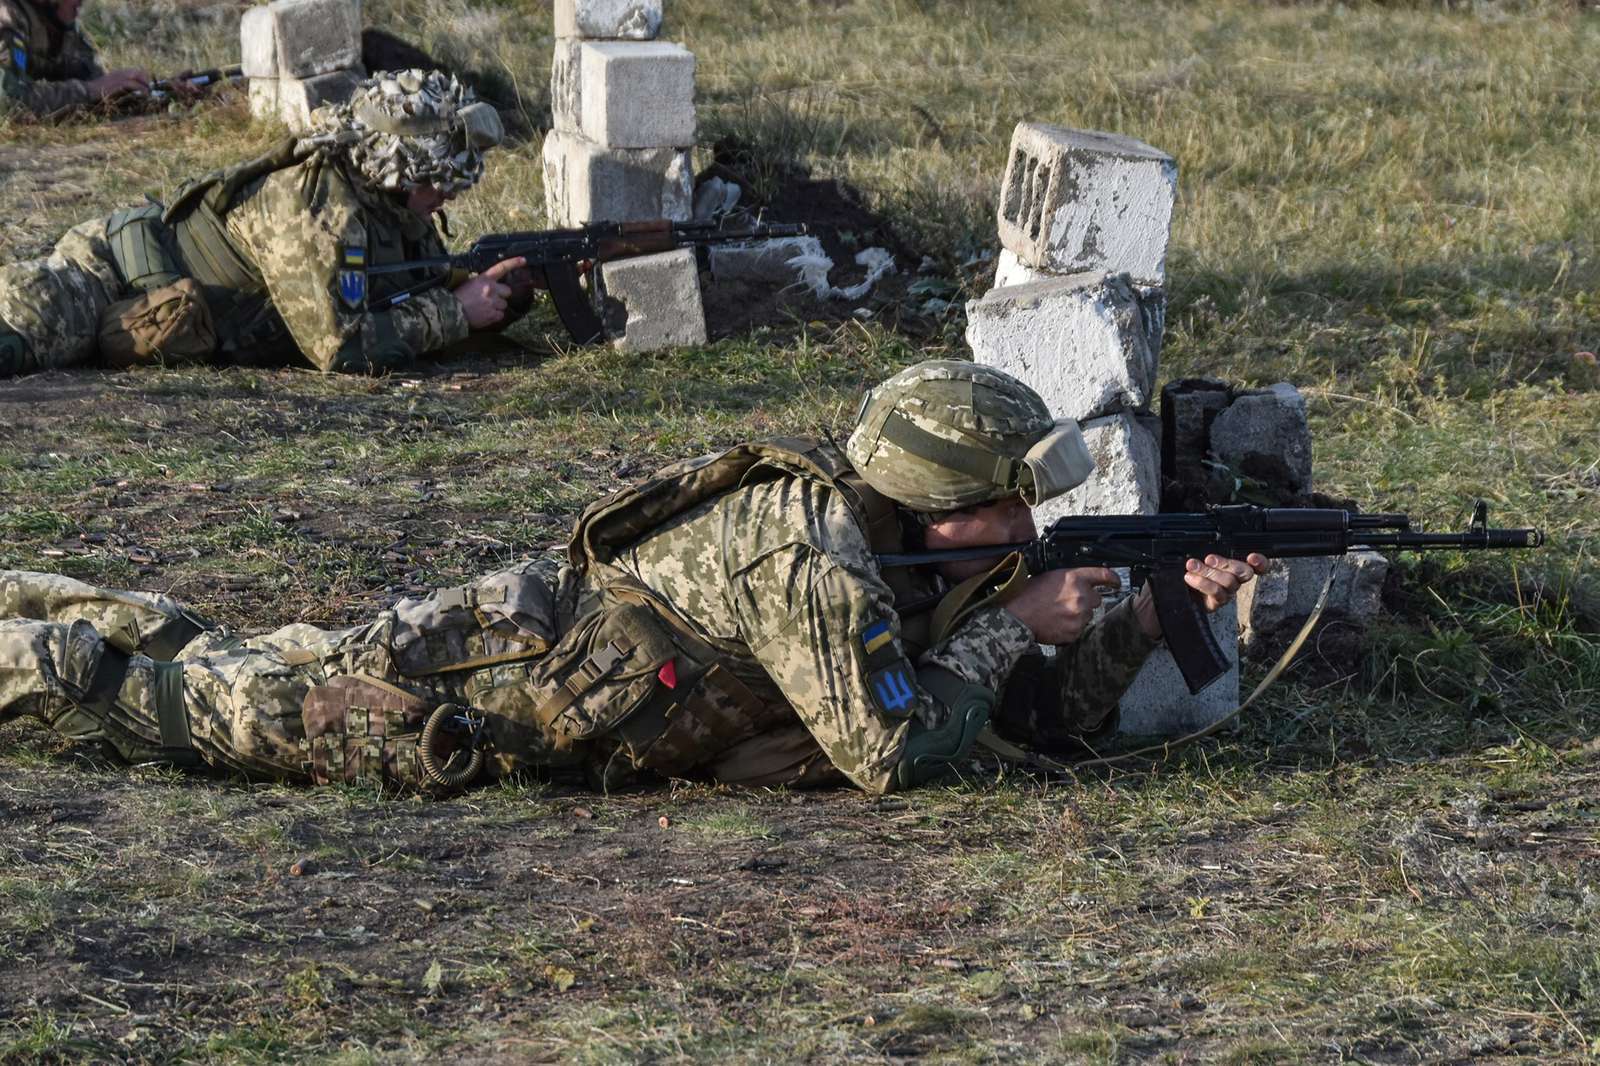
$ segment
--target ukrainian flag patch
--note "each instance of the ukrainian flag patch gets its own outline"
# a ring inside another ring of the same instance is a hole
[[[913,712],[918,701],[914,669],[894,642],[895,630],[890,620],[884,617],[865,626],[857,634],[861,650],[861,662],[871,700],[881,713],[892,718],[905,718]]]
[[[345,244],[340,247],[340,268],[337,275],[337,284],[340,297],[347,308],[356,312],[364,307],[367,294],[367,281],[366,270],[367,254],[364,246]]]
[[[893,631],[887,619],[881,619],[866,628],[861,632],[861,639],[864,650],[869,655],[893,641]]]

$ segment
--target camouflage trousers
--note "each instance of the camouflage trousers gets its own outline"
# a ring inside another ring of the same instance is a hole
[[[86,361],[95,354],[99,322],[104,310],[122,295],[123,283],[106,237],[106,218],[78,224],[62,236],[49,257],[0,266],[0,376],[68,366]]]

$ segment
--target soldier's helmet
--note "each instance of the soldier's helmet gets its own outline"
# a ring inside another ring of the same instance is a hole
[[[876,387],[864,399],[845,453],[868,485],[913,511],[940,512],[970,507],[1016,494],[1032,507],[1086,481],[1094,466],[1076,421],[1054,419],[1041,397],[1027,385],[1000,370],[965,361],[930,360],[905,369]]]
[[[402,192],[427,184],[450,194],[472,187],[483,176],[483,152],[500,143],[505,132],[497,112],[453,76],[437,70],[410,70],[376,73],[361,82],[347,103],[321,106],[312,114],[310,142],[329,142],[341,150],[352,169],[373,188]]]

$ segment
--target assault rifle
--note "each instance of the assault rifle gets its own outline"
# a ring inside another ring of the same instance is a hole
[[[176,91],[179,83],[186,83],[191,89],[209,91],[210,87],[221,82],[236,83],[248,80],[243,73],[242,66],[236,65],[228,68],[186,72],[170,77],[152,81],[147,94],[150,99],[157,101],[165,101]]]
[[[1405,514],[1373,514],[1322,508],[1266,508],[1250,505],[1219,506],[1200,513],[1063,517],[1030,542],[878,555],[880,566],[891,567],[987,558],[1019,553],[1028,573],[1083,567],[1131,567],[1135,583],[1151,582],[1155,605],[1168,645],[1191,692],[1197,694],[1227,672],[1230,664],[1208,626],[1202,597],[1184,583],[1185,561],[1211,554],[1241,559],[1253,552],[1276,558],[1332,556],[1363,550],[1487,550],[1540,547],[1545,538],[1539,529],[1494,529],[1487,526],[1487,504],[1478,501],[1468,529],[1460,533],[1429,533],[1415,530]]]
[[[580,284],[580,269],[587,264],[656,253],[686,247],[699,247],[803,235],[809,232],[805,224],[759,224],[736,230],[720,229],[715,222],[674,222],[663,219],[637,222],[592,222],[576,228],[491,234],[478,238],[464,253],[365,267],[369,275],[428,269],[440,270],[438,276],[368,304],[378,310],[394,307],[420,292],[448,282],[452,271],[482,272],[500,261],[521,257],[535,275],[542,273],[560,319],[575,342],[585,344],[602,340],[606,332],[595,306],[598,286],[591,285],[587,294]]]

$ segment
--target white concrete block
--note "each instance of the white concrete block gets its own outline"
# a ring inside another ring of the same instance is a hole
[[[610,148],[686,147],[695,143],[694,79],[695,56],[678,44],[663,42],[585,42],[580,46],[581,106],[581,133],[592,142]]]
[[[337,71],[308,78],[279,78],[278,83],[279,118],[296,134],[310,131],[311,112],[324,104],[336,104],[348,101],[358,86],[361,78],[349,71]]]
[[[263,5],[250,8],[242,14],[240,23],[241,63],[243,74],[252,81],[259,78],[276,78],[278,74],[277,61],[277,46],[273,15],[270,7]]]
[[[821,256],[825,254],[820,241],[814,236],[799,236],[708,247],[710,271],[717,281],[733,281],[759,284],[794,285],[801,283],[801,270],[791,261],[802,256]]]
[[[1381,611],[1381,593],[1391,565],[1383,555],[1373,552],[1358,552],[1346,556],[1279,559],[1273,561],[1269,570],[1244,587],[1238,598],[1241,642],[1247,649],[1263,642],[1287,640],[1310,613],[1330,570],[1335,574],[1323,618],[1363,626],[1371,622]]]
[[[1140,283],[1162,284],[1177,181],[1177,165],[1170,156],[1138,140],[1109,133],[1075,130],[1041,123],[1025,122],[1016,126],[1001,191],[998,225],[1001,241],[1025,266],[1061,274],[1089,271],[1124,272]]]
[[[1266,389],[1249,390],[1236,394],[1233,400],[1211,423],[1209,438],[1210,454],[1238,474],[1260,483],[1283,505],[1303,504],[1312,492],[1312,444],[1305,401],[1293,385],[1279,382]]]
[[[998,288],[1029,284],[1048,279],[1051,275],[1023,264],[1016,254],[1006,247],[1002,247],[997,258],[996,274],[993,287]]]
[[[1160,452],[1158,440],[1148,428],[1131,414],[1119,413],[1083,422],[1082,429],[1089,452],[1095,463],[1095,471],[1083,485],[1035,509],[1035,519],[1040,527],[1064,515],[1150,514],[1158,511],[1160,490]]]
[[[553,55],[550,86],[553,130],[564,133],[577,134],[581,131],[582,116],[581,107],[582,80],[580,59],[582,42],[575,39],[556,39]]]
[[[1236,708],[1240,698],[1238,656],[1238,621],[1236,604],[1231,604],[1210,616],[1212,631],[1223,650],[1233,661],[1229,671],[1198,695],[1191,695],[1169,651],[1163,647],[1152,653],[1119,703],[1119,731],[1128,734],[1158,736],[1181,735],[1209,726]]]
[[[604,148],[572,133],[551,132],[545,136],[542,155],[547,212],[551,226],[569,226],[591,221],[637,221],[660,218],[686,222],[692,215],[693,173],[688,151],[672,148],[627,150]]]
[[[271,77],[251,77],[248,83],[249,105],[252,118],[259,120],[276,122],[281,120],[279,97],[278,79]]]
[[[1126,277],[1082,274],[992,290],[967,306],[968,322],[966,337],[976,361],[1009,372],[1039,391],[1057,417],[1082,420],[1147,405],[1152,394],[1157,367],[1155,354],[1150,350],[1136,293]]]
[[[583,38],[652,40],[659,31],[662,20],[662,0],[554,0],[555,31],[558,38]]]
[[[614,342],[618,350],[642,352],[673,346],[707,343],[707,336],[699,283],[697,259],[693,249],[683,248],[667,252],[607,262],[600,267],[609,327],[614,314],[624,318],[621,335]]]
[[[361,0],[274,0],[269,6],[273,16],[280,78],[308,78],[361,66]]]

